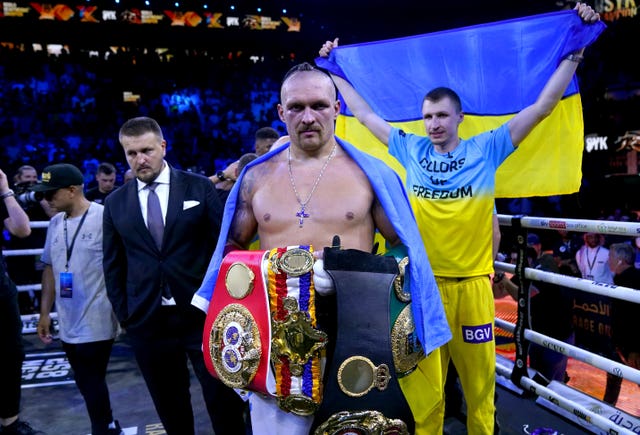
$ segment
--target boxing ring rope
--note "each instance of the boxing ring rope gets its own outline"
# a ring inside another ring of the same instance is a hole
[[[558,285],[571,287],[575,289],[629,301],[636,303],[640,303],[640,292],[634,289],[607,283],[601,283],[585,279],[548,272],[536,269],[526,268],[525,277],[531,281],[540,281]],[[515,273],[515,265],[496,261],[494,263],[495,269],[511,273]]]
[[[608,372],[617,376],[621,376],[636,383],[640,384],[640,371],[626,365],[608,359],[575,346],[534,331],[526,328],[525,333],[525,338],[529,341],[550,349],[567,356],[581,361]],[[500,328],[513,333],[516,325],[497,318],[494,323]]]
[[[518,247],[518,255],[516,265],[495,261],[495,271],[502,271],[518,275],[522,284],[518,290],[518,316],[515,324],[496,318],[495,323],[497,327],[513,334],[516,347],[516,357],[512,369],[498,359],[496,363],[496,375],[510,380],[515,387],[536,395],[567,411],[572,416],[577,417],[577,423],[596,434],[598,429],[613,434],[638,434],[640,430],[640,422],[632,418],[622,418],[619,413],[613,418],[604,416],[568,398],[548,387],[564,384],[553,381],[549,382],[527,366],[527,343],[532,342],[593,366],[609,373],[640,384],[640,371],[583,349],[538,333],[528,328],[529,287],[530,281],[539,281],[572,288],[577,290],[640,303],[640,291],[634,289],[572,277],[525,267],[526,229],[553,230],[562,229],[575,232],[591,232],[631,237],[640,235],[640,223],[505,215],[499,214],[498,219],[501,226],[512,226],[515,230],[515,236]],[[22,315],[23,333],[35,333],[39,314]],[[41,255],[44,249],[3,250],[3,256]],[[19,291],[41,290],[41,283],[16,286]],[[31,222],[31,228],[48,228],[49,221]],[[56,323],[57,317],[54,311],[51,318]],[[623,427],[621,423],[628,423],[629,427]]]
[[[25,314],[21,315],[23,326],[23,334],[33,333],[37,332],[37,325],[39,318],[38,312],[33,314]],[[34,255],[42,255],[44,248],[38,249],[25,249],[3,250],[1,254],[5,257],[25,256]],[[41,290],[41,283],[32,283],[34,284],[16,285],[18,292],[39,291]],[[32,229],[37,228],[48,228],[49,224],[49,221],[33,221],[29,223]],[[57,312],[51,312],[52,326],[57,330]]]
[[[517,319],[515,324],[496,318],[496,327],[513,333],[516,352],[513,368],[509,368],[498,359],[496,363],[496,374],[510,380],[515,386],[546,400],[568,412],[570,416],[577,417],[576,422],[594,433],[599,433],[598,429],[609,433],[640,434],[640,420],[632,416],[623,416],[619,410],[608,417],[601,415],[603,407],[595,407],[599,413],[565,397],[549,387],[563,384],[556,381],[550,382],[527,366],[528,343],[532,342],[554,351],[591,365],[614,375],[640,384],[640,371],[583,349],[538,333],[528,328],[529,322],[529,286],[532,281],[539,281],[572,288],[581,291],[629,301],[635,303],[640,303],[640,291],[634,289],[533,269],[525,266],[525,256],[527,229],[550,230],[564,230],[583,233],[590,232],[632,237],[640,236],[640,223],[609,221],[498,215],[500,226],[512,226],[518,253],[515,265],[496,261],[494,270],[512,273],[518,277],[521,284],[518,288],[517,309]],[[587,310],[592,311],[591,306],[586,306]]]
[[[583,419],[589,423],[607,431],[612,434],[616,434],[637,435],[637,433],[616,424],[609,419],[575,403],[552,390],[542,385],[527,377],[521,377],[521,383],[523,388],[559,406],[577,416]],[[511,373],[511,369],[496,362],[496,374],[509,378]]]

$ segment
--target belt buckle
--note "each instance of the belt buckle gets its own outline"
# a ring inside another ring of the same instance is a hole
[[[273,255],[271,258],[272,266],[276,272],[281,271],[295,277],[303,275],[311,271],[313,268],[314,261],[313,254],[307,250],[300,248],[294,248],[288,250],[280,255]]]

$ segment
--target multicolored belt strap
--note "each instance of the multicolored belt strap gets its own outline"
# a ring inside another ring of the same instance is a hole
[[[271,355],[276,381],[276,392],[279,406],[286,411],[299,415],[310,415],[315,412],[322,400],[322,392],[320,358],[328,339],[325,333],[317,329],[315,302],[315,291],[313,281],[313,250],[311,246],[300,245],[272,249],[269,254],[268,282],[272,327]]]

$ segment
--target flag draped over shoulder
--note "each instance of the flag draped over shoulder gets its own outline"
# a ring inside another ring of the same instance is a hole
[[[395,126],[416,134],[425,134],[421,113],[422,100],[429,90],[441,86],[452,88],[460,95],[465,118],[460,127],[460,137],[465,138],[495,128],[535,101],[547,81],[563,58],[572,52],[593,42],[606,27],[602,22],[585,25],[574,10],[550,13],[398,39],[336,47],[329,58],[316,58],[317,65],[348,80],[377,114]],[[577,81],[575,76],[563,98],[551,115],[535,128],[498,170],[496,177],[496,197],[518,197],[566,194],[578,191],[580,186],[583,142],[583,125],[582,108]],[[404,178],[404,170],[380,142],[357,121],[344,104],[336,128],[337,135],[369,153],[385,161]]]

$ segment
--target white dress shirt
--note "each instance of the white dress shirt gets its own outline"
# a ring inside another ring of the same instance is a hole
[[[168,206],[169,193],[170,171],[168,164],[164,161],[164,167],[158,176],[153,182],[159,183],[155,190],[158,197],[161,209],[163,221],[166,225],[166,217]],[[136,178],[139,200],[142,214],[145,224],[148,228],[147,217],[147,201],[149,193],[149,189],[145,189],[148,183],[143,182]]]

